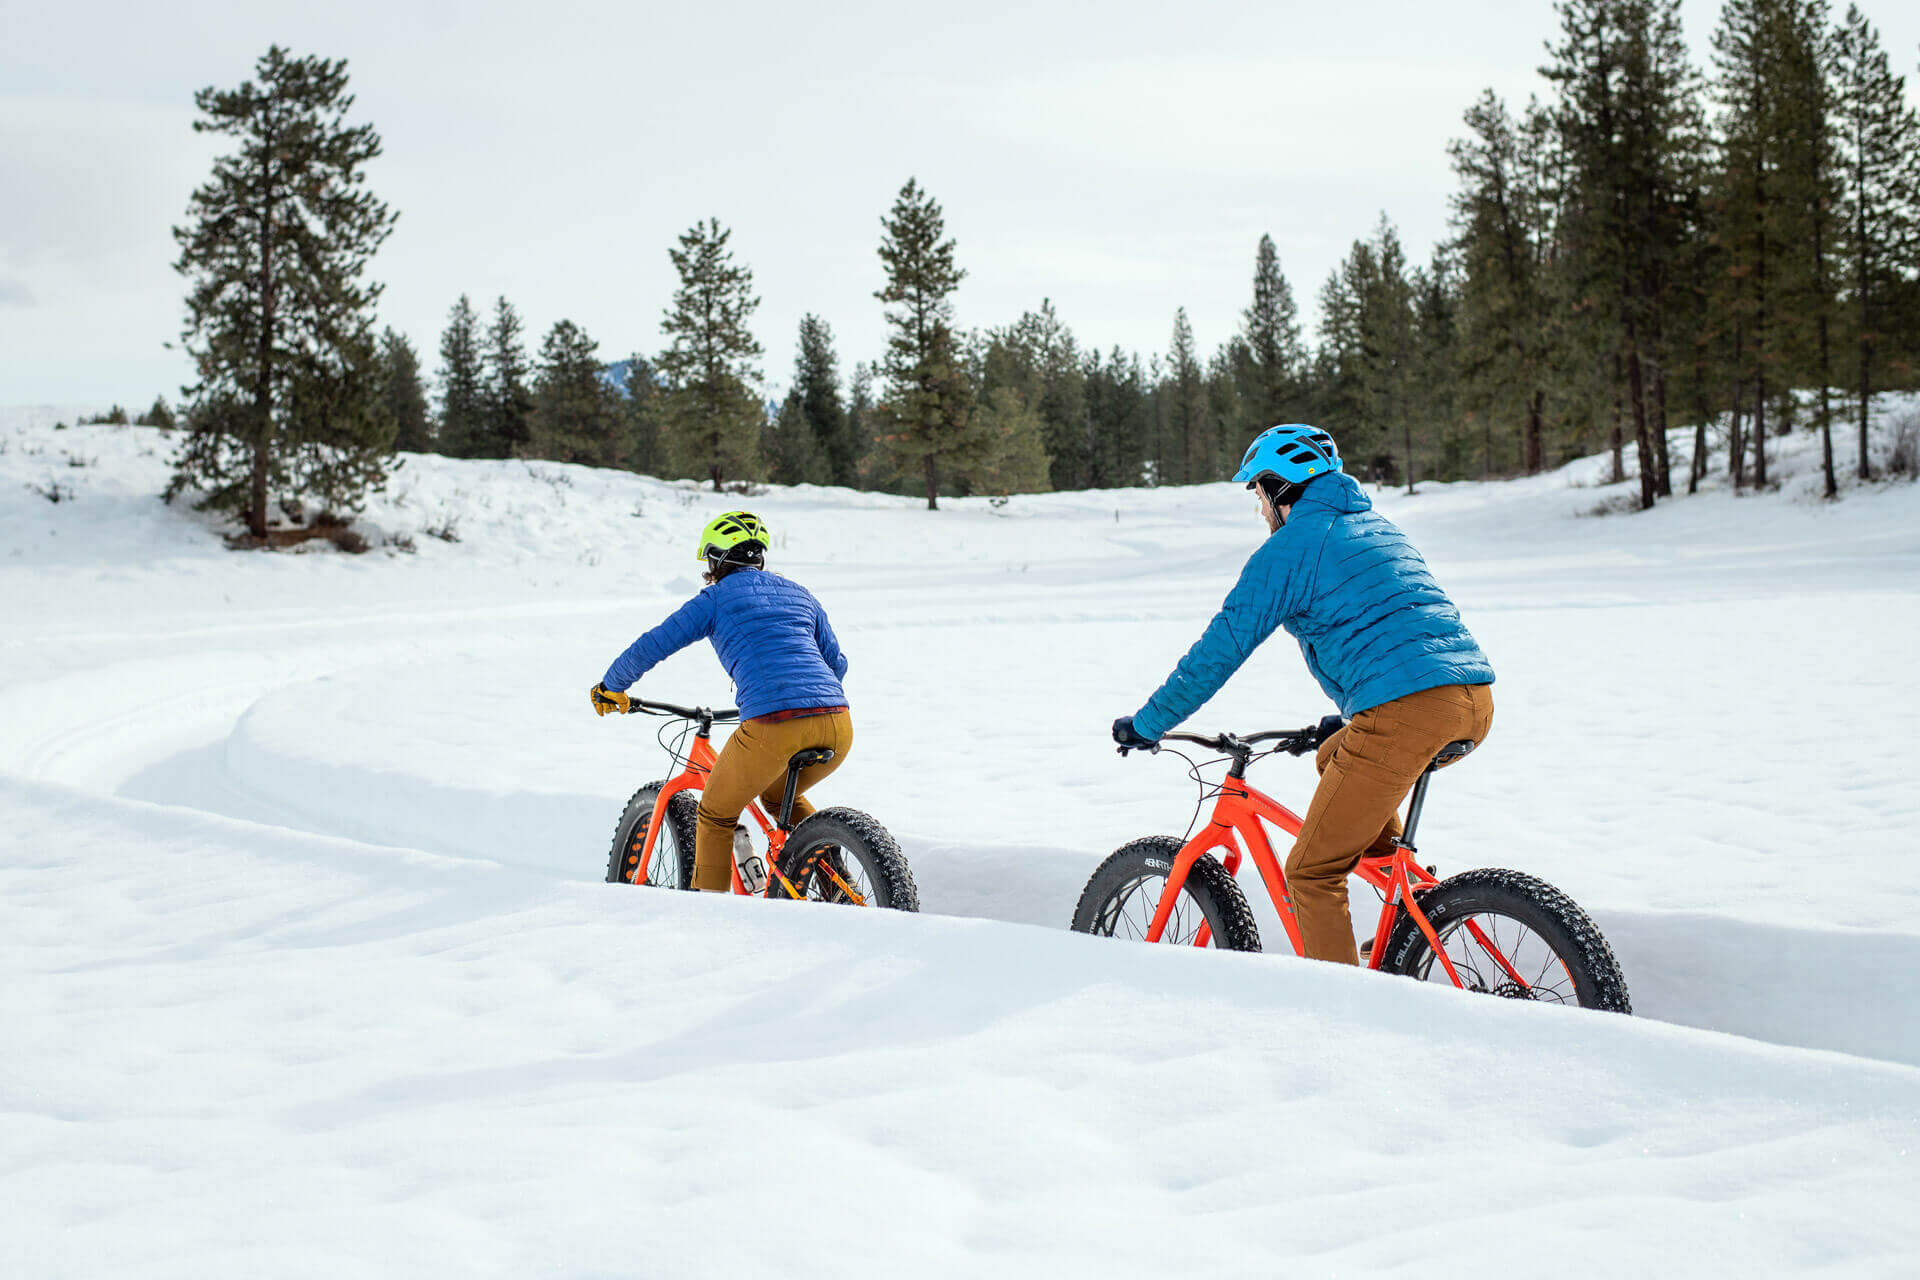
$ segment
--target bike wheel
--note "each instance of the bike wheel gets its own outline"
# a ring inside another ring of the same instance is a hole
[[[682,790],[669,799],[663,829],[656,841],[645,886],[687,890],[692,886],[697,804],[690,793]],[[617,825],[610,852],[606,881],[612,883],[631,883],[637,871],[659,793],[666,783],[654,781],[639,789],[629,801]]]
[[[1131,841],[1109,856],[1094,872],[1076,906],[1071,929],[1078,932],[1136,940],[1145,939],[1183,840],[1161,835]],[[1249,904],[1229,871],[1209,853],[1195,861],[1160,939],[1166,944],[1193,945],[1204,923],[1210,930],[1209,945],[1220,949],[1257,952],[1263,948]]]
[[[1566,895],[1539,879],[1508,869],[1476,869],[1451,877],[1415,896],[1465,988],[1506,997],[1625,1013],[1631,1012],[1627,985],[1608,944],[1586,913]],[[1410,915],[1403,910],[1388,943],[1382,970],[1451,986],[1451,980]]]
[[[782,878],[774,879],[767,896],[918,912],[920,903],[910,869],[892,836],[872,816],[851,808],[837,807],[817,811],[798,824],[788,837],[776,866]]]

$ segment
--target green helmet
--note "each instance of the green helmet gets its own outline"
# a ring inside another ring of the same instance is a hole
[[[703,563],[715,561],[757,562],[759,553],[770,545],[770,533],[758,517],[746,511],[732,511],[717,517],[704,528],[700,537],[697,559]]]

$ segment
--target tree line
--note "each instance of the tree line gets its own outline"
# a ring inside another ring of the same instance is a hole
[[[270,51],[239,91],[202,90],[197,128],[233,134],[242,144],[195,196],[178,266],[192,283],[185,345],[199,364],[174,484],[236,511],[262,536],[270,493],[299,490],[349,510],[398,449],[581,462],[726,485],[815,482],[940,497],[1212,481],[1231,473],[1248,438],[1277,421],[1313,421],[1334,433],[1353,473],[1387,483],[1528,474],[1607,450],[1616,482],[1636,473],[1641,508],[1703,481],[1711,446],[1723,445],[1733,485],[1769,485],[1769,441],[1796,427],[1818,432],[1827,495],[1845,470],[1870,478],[1869,412],[1876,393],[1913,386],[1920,349],[1920,126],[1874,29],[1856,4],[1836,23],[1824,0],[1727,0],[1712,38],[1710,68],[1697,67],[1681,37],[1678,0],[1559,0],[1540,94],[1515,111],[1489,91],[1469,107],[1449,152],[1457,181],[1448,236],[1415,265],[1385,213],[1320,286],[1316,341],[1309,343],[1272,237],[1255,245],[1249,298],[1233,337],[1202,354],[1182,308],[1160,353],[1083,347],[1048,299],[1004,327],[960,330],[953,305],[966,274],[938,201],[910,179],[880,223],[887,350],[843,375],[828,322],[810,313],[799,324],[790,389],[778,404],[764,400],[753,278],[718,218],[695,224],[669,250],[679,283],[662,316],[663,348],[609,363],[581,326],[562,319],[529,355],[518,312],[502,297],[484,319],[465,295],[452,306],[431,384],[404,335],[372,332],[379,288],[362,277],[396,216],[366,190],[363,171],[380,147],[370,126],[347,124],[346,64]],[[1668,448],[1692,436],[1681,476]]]

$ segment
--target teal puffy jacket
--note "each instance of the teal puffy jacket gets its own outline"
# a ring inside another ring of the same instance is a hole
[[[1136,734],[1156,740],[1201,707],[1275,629],[1283,627],[1298,640],[1309,670],[1343,714],[1348,716],[1424,689],[1457,684],[1490,684],[1495,680],[1492,666],[1402,530],[1375,512],[1359,484],[1338,471],[1311,481],[1291,510],[1286,524],[1256,550],[1218,614],[1165,682],[1132,719]]]

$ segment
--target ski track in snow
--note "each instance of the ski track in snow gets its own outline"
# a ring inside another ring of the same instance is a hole
[[[1804,442],[1782,441],[1788,493],[1751,499],[1716,491],[1636,517],[1575,518],[1611,495],[1593,459],[1535,480],[1378,495],[1421,545],[1499,670],[1494,736],[1433,786],[1421,850],[1442,872],[1511,865],[1558,884],[1594,914],[1625,968],[1639,1018],[1528,1008],[1292,960],[1115,946],[1062,931],[1092,866],[1130,837],[1186,828],[1197,793],[1175,757],[1117,759],[1104,739],[1196,637],[1258,535],[1246,495],[1229,485],[954,503],[936,516],[892,497],[800,488],[753,498],[780,538],[774,557],[826,602],[851,658],[857,745],[820,798],[870,809],[901,838],[928,914],[908,917],[618,890],[600,883],[612,823],[633,788],[670,770],[651,721],[593,719],[583,693],[616,652],[695,588],[689,532],[737,499],[571,466],[411,458],[365,525],[415,537],[416,554],[232,556],[200,517],[158,504],[167,443],[144,429],[50,429],[51,412],[0,412],[0,818],[0,967],[14,1045],[0,1068],[0,1245],[29,1275],[386,1274],[1221,1274],[1423,1272],[1447,1258],[1552,1255],[1569,1272],[1914,1274],[1920,1091],[1920,884],[1905,848],[1920,810],[1911,761],[1920,598],[1920,492],[1903,485],[1808,503]],[[1241,731],[1311,722],[1326,708],[1288,640],[1277,636],[1192,723]],[[726,682],[704,646],[665,663],[640,692],[724,704]],[[1311,792],[1311,763],[1274,758],[1252,780],[1299,808]],[[1257,883],[1244,876],[1270,946],[1285,944]],[[28,489],[58,480],[77,492],[56,505]],[[459,544],[423,534],[453,515]]]

